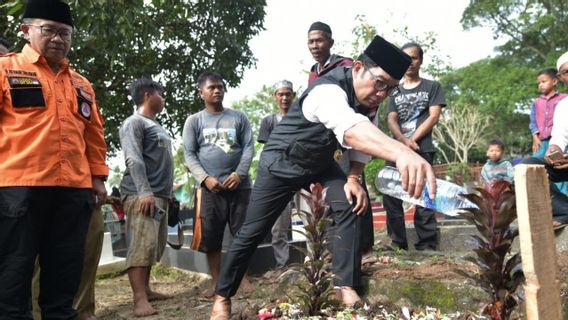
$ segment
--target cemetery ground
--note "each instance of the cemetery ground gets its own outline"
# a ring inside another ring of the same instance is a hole
[[[467,315],[477,315],[484,304],[490,301],[489,296],[473,283],[453,271],[460,270],[470,273],[476,272],[476,266],[462,258],[466,255],[471,255],[471,252],[450,253],[445,252],[387,251],[381,250],[384,233],[376,233],[375,255],[377,261],[364,266],[364,297],[373,309],[380,309],[382,313],[393,317],[384,319],[397,319],[405,306],[413,314],[423,313],[448,315],[450,319],[470,319]],[[151,285],[154,290],[171,295],[171,299],[152,302],[160,313],[145,319],[208,319],[212,300],[202,296],[202,292],[209,287],[209,279],[206,275],[182,270],[159,264],[152,269]],[[245,296],[239,292],[233,299],[233,319],[258,319],[257,314],[258,310],[264,307],[274,307],[281,302],[290,302],[289,296],[294,296],[295,285],[302,276],[291,268],[276,279],[270,274],[253,275],[251,279],[255,287],[254,292]],[[121,272],[99,276],[96,285],[97,316],[102,319],[114,320],[135,318],[132,312],[132,295],[127,275]],[[568,251],[557,253],[558,272],[564,315],[568,314]],[[524,304],[517,308],[518,315],[523,319]]]

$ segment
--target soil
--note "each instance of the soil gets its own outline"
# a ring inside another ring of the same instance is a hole
[[[485,294],[464,278],[453,271],[457,269],[469,272],[475,272],[475,266],[459,257],[443,255],[435,253],[399,252],[376,252],[377,262],[364,265],[366,287],[365,298],[372,303],[378,303],[399,310],[403,306],[418,308],[432,306],[442,309],[446,308],[455,309],[443,311],[478,311],[485,298]],[[209,279],[206,275],[179,270],[158,264],[152,271],[151,284],[154,290],[171,295],[172,299],[151,302],[159,311],[158,315],[150,316],[145,319],[208,319],[212,300],[202,296],[202,292],[209,287]],[[293,294],[294,286],[299,276],[295,271],[288,271],[281,276],[278,281],[273,281],[271,274],[252,277],[252,281],[256,288],[252,294],[245,296],[238,293],[233,299],[233,319],[257,319],[256,314],[259,309],[266,306],[288,301],[287,294]],[[97,316],[101,319],[135,319],[132,310],[132,296],[127,276],[123,274],[112,274],[98,279],[96,284]],[[563,304],[567,305],[568,252],[558,254],[558,273],[561,285]]]

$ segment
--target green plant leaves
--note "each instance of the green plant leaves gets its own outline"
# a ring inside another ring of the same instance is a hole
[[[482,289],[490,294],[492,300],[485,309],[493,318],[495,314],[501,319],[506,319],[513,309],[518,305],[515,293],[518,287],[525,279],[520,268],[521,258],[518,253],[507,259],[512,244],[518,233],[518,228],[510,224],[516,219],[515,194],[510,189],[510,183],[502,181],[482,189],[476,189],[478,193],[464,195],[464,197],[476,204],[479,209],[467,209],[460,215],[474,225],[480,233],[472,237],[476,246],[474,250],[475,256],[468,256],[463,259],[474,263],[479,269],[479,273],[471,275],[464,272],[456,272],[461,275],[476,282]]]
[[[331,255],[328,249],[329,236],[325,233],[331,223],[331,219],[325,215],[326,211],[329,207],[325,201],[325,197],[327,189],[322,187],[320,183],[310,185],[311,194],[307,195],[301,194],[311,207],[312,212],[301,212],[300,214],[305,217],[308,223],[300,233],[306,237],[306,243],[307,249],[299,249],[306,254],[307,259],[299,268],[305,280],[298,282],[299,293],[291,299],[300,305],[305,315],[316,316],[324,309],[329,306],[337,305],[337,301],[334,300],[333,283],[334,276],[331,270],[330,262]]]

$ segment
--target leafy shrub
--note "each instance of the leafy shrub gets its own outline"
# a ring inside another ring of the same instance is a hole
[[[510,188],[510,184],[502,180],[492,185],[487,185],[485,189],[477,188],[478,194],[468,194],[463,196],[476,204],[478,208],[467,208],[460,215],[476,226],[480,235],[473,236],[476,248],[474,250],[476,256],[470,256],[465,259],[472,262],[479,268],[479,273],[471,274],[456,269],[456,272],[474,281],[491,296],[491,302],[485,306],[483,312],[495,320],[507,320],[519,302],[516,293],[518,286],[524,282],[524,275],[521,268],[521,257],[518,252],[508,258],[513,241],[519,234],[518,229],[510,224],[516,219],[515,194]]]
[[[328,249],[330,238],[325,234],[332,221],[326,214],[329,207],[325,200],[326,192],[327,188],[324,189],[320,183],[310,185],[311,195],[309,196],[302,194],[309,204],[312,212],[299,212],[305,217],[308,222],[304,227],[304,231],[294,230],[295,232],[299,232],[306,237],[306,245],[308,249],[298,248],[303,251],[307,258],[303,265],[301,265],[300,270],[306,281],[297,281],[298,292],[296,297],[290,298],[297,303],[303,311],[303,314],[313,316],[321,315],[322,310],[333,306],[337,306],[338,302],[334,299],[333,280],[333,275],[330,264],[331,258],[331,254]]]
[[[380,194],[380,193],[377,189],[374,183],[375,180],[379,171],[385,166],[385,160],[381,159],[373,159],[366,164],[364,170],[366,181],[371,182],[367,184],[368,190],[372,193],[376,194]]]
[[[463,185],[471,180],[470,166],[466,163],[457,162],[459,163],[452,163],[448,166],[446,174],[449,176],[451,181],[459,185]]]

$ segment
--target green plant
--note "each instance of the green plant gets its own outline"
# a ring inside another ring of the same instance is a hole
[[[381,193],[377,190],[377,189],[374,182],[377,177],[378,171],[384,167],[385,165],[385,160],[381,159],[373,159],[366,164],[364,169],[365,177],[367,184],[368,190],[372,193],[376,194],[376,195]]]
[[[291,297],[291,300],[298,304],[303,311],[303,315],[317,316],[321,314],[322,310],[328,307],[337,306],[338,302],[334,299],[333,282],[333,275],[329,261],[331,260],[331,254],[328,249],[330,238],[325,234],[332,221],[326,214],[329,206],[325,201],[326,192],[327,188],[323,188],[321,184],[317,183],[310,186],[311,196],[301,195],[306,199],[310,206],[312,212],[300,212],[306,219],[307,223],[304,227],[304,231],[298,230],[294,232],[299,232],[305,236],[307,249],[298,248],[303,251],[307,258],[303,265],[301,265],[300,270],[302,275],[306,281],[297,281],[298,292],[296,297]]]
[[[518,303],[516,292],[519,285],[524,282],[524,275],[521,268],[521,257],[518,252],[507,259],[513,242],[518,233],[518,229],[510,224],[516,219],[515,194],[510,188],[510,183],[503,181],[499,181],[485,189],[477,188],[478,194],[468,194],[463,196],[475,204],[479,208],[467,208],[461,214],[464,218],[476,226],[479,234],[474,236],[475,244],[475,256],[466,257],[466,260],[473,262],[479,269],[479,273],[471,274],[458,270],[456,272],[474,281],[491,296],[492,301],[484,307],[483,312],[495,320],[507,320]]]
[[[450,177],[451,181],[459,185],[462,185],[467,182],[471,180],[471,175],[469,165],[466,163],[456,162],[458,163],[453,163],[449,164],[447,170],[446,174]]]

